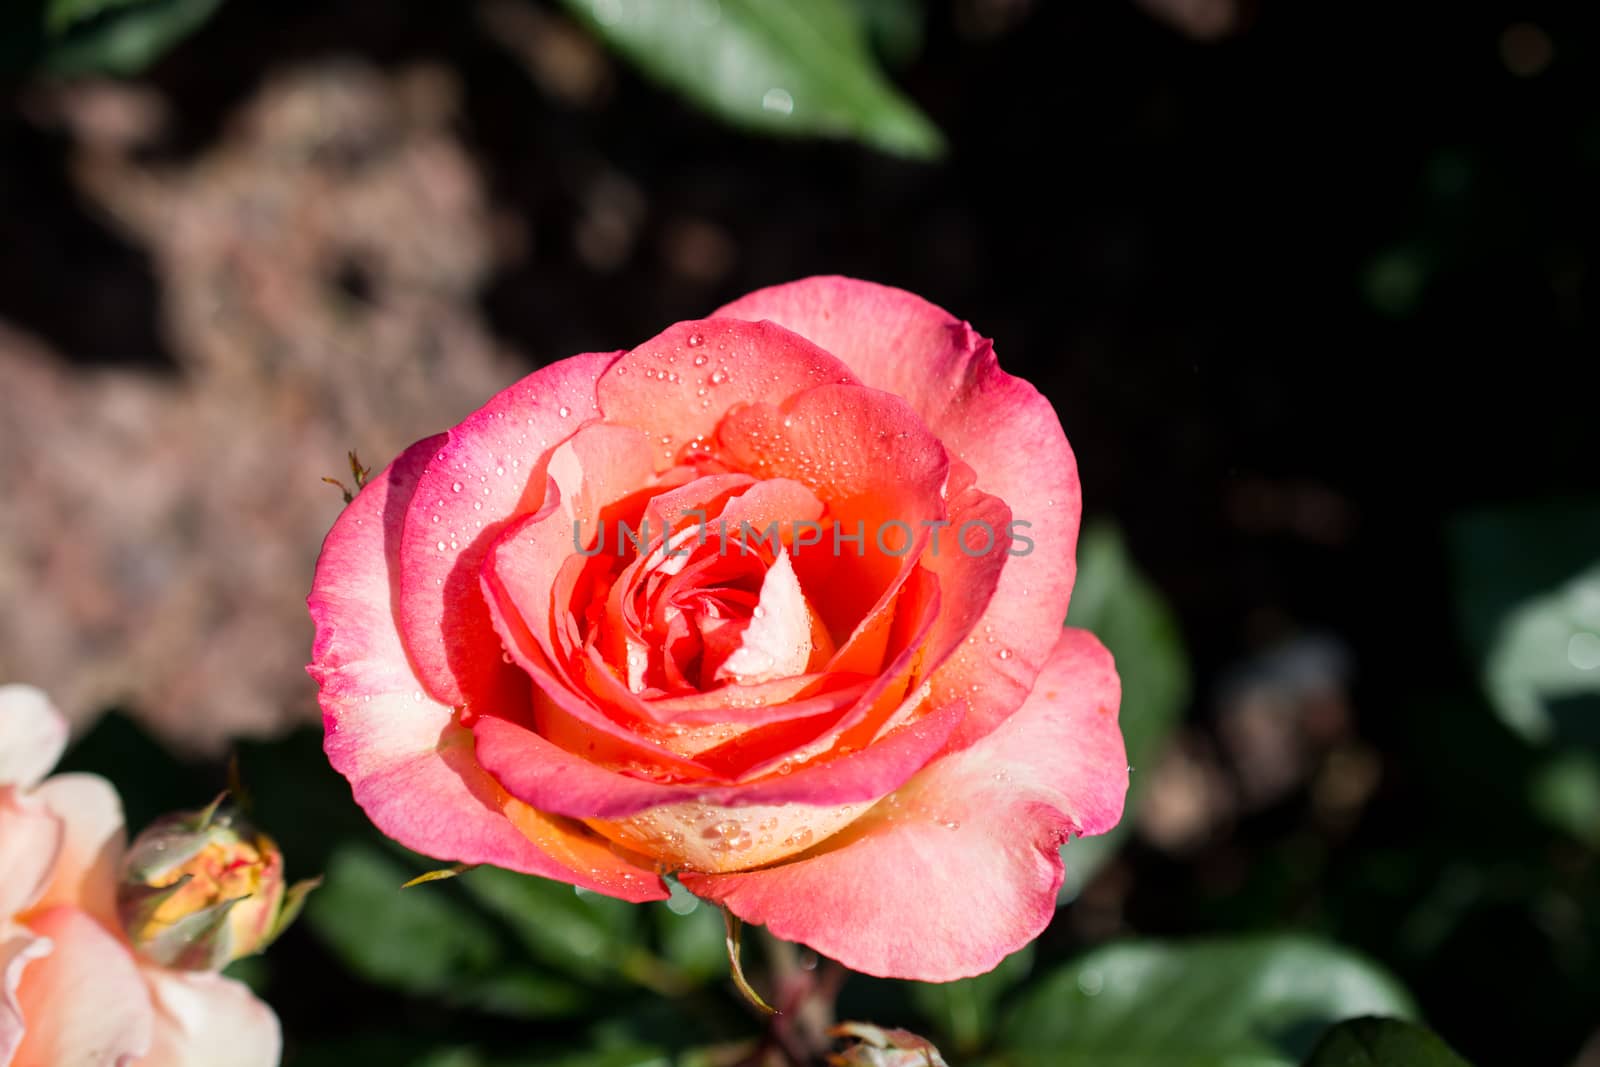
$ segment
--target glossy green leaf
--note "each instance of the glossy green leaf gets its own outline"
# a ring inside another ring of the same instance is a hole
[[[1526,601],[1505,617],[1484,667],[1484,682],[1488,695],[1504,723],[1527,739],[1536,742],[1564,739],[1600,742],[1600,566],[1592,566],[1555,590]]]
[[[1347,1021],[1331,1028],[1318,1043],[1304,1067],[1470,1067],[1467,1063],[1434,1034],[1420,1026],[1400,1020],[1381,1018],[1364,1018]]]
[[[1062,850],[1067,871],[1060,900],[1073,900],[1097,869],[1120,847],[1130,830],[1147,772],[1179,719],[1189,696],[1190,671],[1176,619],[1158,592],[1136,568],[1116,527],[1102,521],[1085,527],[1078,550],[1079,569],[1067,623],[1094,632],[1113,654],[1124,687],[1119,717],[1132,770],[1124,818],[1110,834],[1070,841]]]
[[[848,0],[808,0],[803,5],[785,0],[565,0],[567,7],[595,33],[649,75],[723,120],[767,133],[852,137],[891,153],[920,158],[936,157],[943,149],[942,137],[932,123],[887,80],[872,55],[863,18]]]
[[[1386,973],[1360,957],[1305,937],[1280,936],[1182,943],[1146,941],[1117,944],[1086,954],[1034,983],[1006,1019],[997,1040],[998,1063],[1078,1067],[1282,1067],[1297,1064],[1328,1024],[1370,1014],[1407,1017],[1414,1013],[1409,997]]]

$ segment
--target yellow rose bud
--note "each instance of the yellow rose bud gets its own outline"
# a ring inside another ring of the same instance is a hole
[[[189,970],[218,970],[231,961],[263,950],[289,922],[312,883],[302,883],[286,890],[281,853],[272,839],[254,829],[234,811],[213,805],[203,810],[159,818],[136,838],[126,854],[118,890],[118,910],[128,938],[145,958],[162,965]]]

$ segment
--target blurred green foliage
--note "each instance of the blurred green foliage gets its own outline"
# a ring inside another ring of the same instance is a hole
[[[926,159],[942,155],[945,142],[935,125],[886,78],[875,53],[902,63],[921,47],[922,11],[916,0],[808,0],[804,5],[781,0],[561,0],[570,13],[599,38],[651,78],[707,112],[742,128],[770,134],[853,138],[891,154]],[[144,69],[206,23],[224,0],[18,0],[0,13],[0,68],[39,70],[61,76],[93,74],[131,75]]]
[[[1306,1067],[1469,1067],[1466,1063],[1436,1036],[1417,1025],[1399,1020],[1380,1018],[1362,1018],[1348,1021],[1330,1029],[1319,1042]]]
[[[1327,1025],[1352,1017],[1373,1014],[1408,1016],[1415,1011],[1407,994],[1381,968],[1341,949],[1298,937],[1271,937],[1195,943],[1125,942],[1090,952],[1032,982],[1001,1027],[994,1064],[1099,1067],[1120,1063],[1161,1064],[1167,1067],[1294,1067]]]

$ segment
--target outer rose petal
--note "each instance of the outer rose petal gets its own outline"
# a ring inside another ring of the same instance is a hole
[[[68,731],[67,723],[42,691],[27,685],[12,684],[0,686],[0,785],[32,786],[45,776],[56,763],[65,747]]]
[[[660,783],[615,772],[566,751],[517,722],[494,716],[479,716],[474,725],[482,764],[513,794],[538,809],[577,818],[618,819],[666,804],[743,806],[789,804],[834,807],[880,798],[908,780],[944,746],[966,708],[954,701],[933,710],[920,719],[891,732],[866,749],[832,761],[813,763],[786,776],[771,775],[743,784]]]
[[[1121,689],[1109,653],[1085,630],[1064,630],[1032,694],[1018,711],[982,740],[931,765],[904,787],[809,855],[775,867],[732,874],[680,876],[685,886],[782,938],[802,942],[860,972],[886,977],[942,982],[985,972],[1042,931],[1051,919],[1064,871],[1058,849],[1069,833],[1096,834],[1113,827],[1121,815],[1128,771],[1116,714]]]
[[[129,950],[94,919],[73,907],[59,907],[41,914],[29,923],[33,930],[53,942],[51,953],[27,965],[17,993],[27,1031],[9,1067],[128,1067],[149,1049],[155,1020],[150,997]]]
[[[119,926],[115,902],[115,882],[125,844],[124,816],[120,798],[111,783],[93,774],[64,774],[49,778],[33,792],[61,821],[64,833],[50,881],[35,906],[42,909],[64,904],[76,906],[114,929]]]
[[[407,847],[440,859],[490,864],[568,882],[634,901],[665,899],[667,892],[657,876],[607,851],[582,830],[528,811],[478,766],[471,732],[459,725],[452,709],[426,697],[402,646],[394,615],[401,528],[420,473],[444,440],[442,436],[419,441],[372,481],[337,520],[325,543],[308,605],[318,627],[310,672],[319,681],[329,761],[351,781],[356,801],[381,830]],[[498,663],[498,640],[487,630]]]
[[[49,939],[35,936],[25,928],[9,924],[0,918],[0,1064],[12,1065],[12,1057],[22,1040],[27,1026],[17,994],[25,969],[31,962],[48,954],[52,947]]]
[[[978,488],[1003,500],[1035,545],[1032,553],[1009,558],[982,623],[1005,635],[1013,655],[1000,661],[985,644],[960,647],[935,678],[972,697],[973,708],[952,746],[963,747],[990,730],[1022,702],[1050,652],[1055,633],[1066,613],[1075,571],[1075,549],[1080,515],[1080,490],[1074,458],[1051,404],[1029,383],[1001,371],[990,344],[965,323],[918,296],[899,289],[841,277],[815,277],[757,291],[717,311],[715,316],[775,322],[805,337],[842,360],[864,384],[904,397],[952,454],[975,468]]]
[[[529,687],[523,671],[504,663],[479,590],[480,563],[507,519],[538,508],[545,492],[544,465],[551,451],[595,414],[595,381],[618,354],[581,354],[539,369],[495,396],[424,454],[406,520],[395,519],[400,579],[396,610],[406,647],[426,691],[446,706],[469,704],[481,711],[501,706],[525,706]]]
[[[59,818],[34,798],[19,794],[14,788],[0,787],[0,929],[16,915],[31,908],[48,886],[64,835],[64,829]]]
[[[138,1067],[276,1067],[280,1060],[282,1040],[279,1022],[271,1009],[237,981],[213,973],[172,971],[151,967],[143,971],[155,1009],[154,1039],[149,1054],[138,1061]]]
[[[620,358],[599,381],[597,389],[600,410],[607,422],[641,429],[658,441],[657,469],[666,469],[685,445],[713,438],[720,420],[736,405],[759,402],[776,405],[806,389],[829,382],[856,384],[848,368],[832,355],[802,337],[772,324],[706,320],[677,323]]]

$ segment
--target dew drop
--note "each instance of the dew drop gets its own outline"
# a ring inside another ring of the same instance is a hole
[[[461,482],[457,481],[452,484],[452,491],[458,493],[462,491],[463,485]]]
[[[561,405],[558,409],[558,415],[563,418],[569,417],[571,411],[569,407],[565,405]]]
[[[700,347],[704,342],[704,337],[698,333],[691,333],[687,339],[687,344],[691,347]]]

